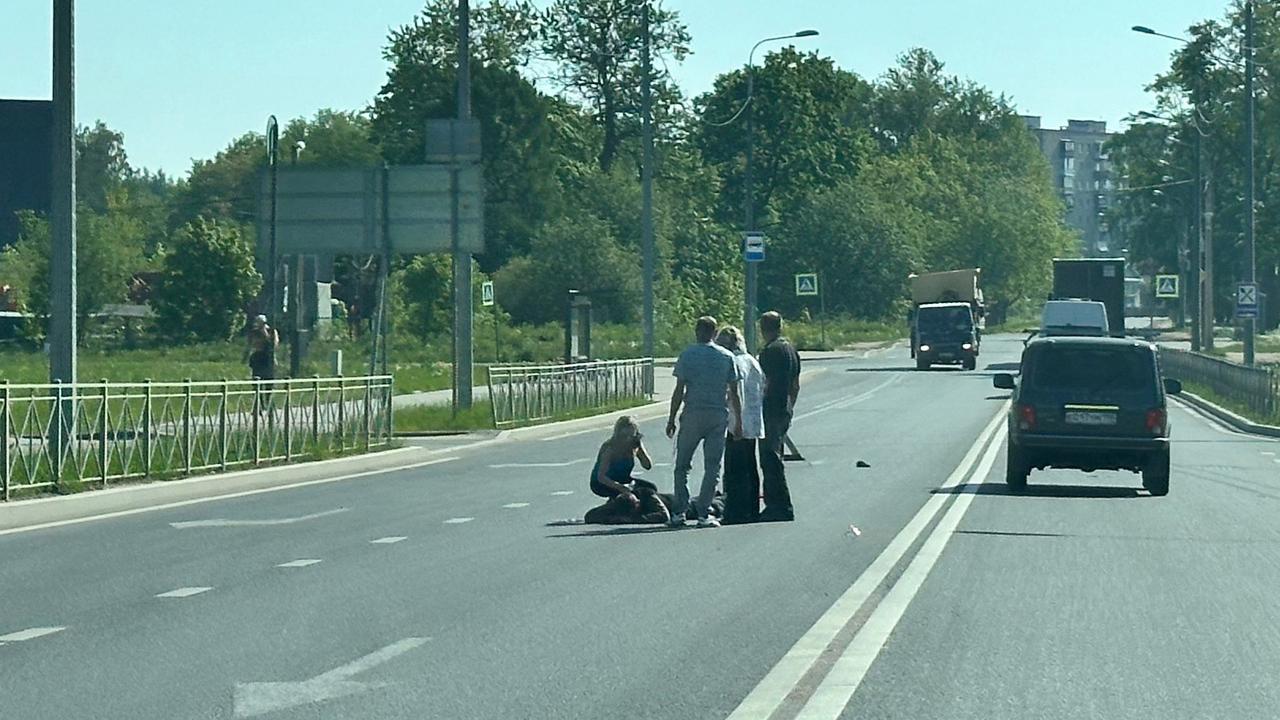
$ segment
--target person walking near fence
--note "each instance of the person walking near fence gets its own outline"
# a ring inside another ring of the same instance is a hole
[[[269,325],[265,315],[257,315],[247,335],[247,348],[246,357],[251,373],[252,379],[273,380],[275,371],[275,353],[279,344],[279,337],[277,331]]]
[[[734,327],[730,326],[720,330],[716,343],[732,353],[742,379],[740,383],[741,413],[735,413],[730,407],[730,427],[742,427],[739,435],[730,434],[726,441],[724,468],[724,511],[723,520],[725,524],[738,524],[755,522],[759,516],[760,477],[757,465],[757,443],[764,437],[763,414],[763,373],[756,359],[745,351],[741,333]]]
[[[764,508],[759,517],[760,521],[794,521],[794,511],[786,479],[783,457],[785,439],[789,430],[800,387],[800,359],[794,347],[782,334],[782,316],[772,310],[761,317],[759,323],[762,337],[766,343],[759,353],[759,362],[764,374],[763,418],[764,430],[764,444],[760,451],[760,463],[763,476]]]
[[[677,382],[671,400],[666,433],[669,438],[676,437],[678,412],[679,420],[674,479],[674,498],[670,523],[672,527],[683,527],[690,501],[688,478],[693,456],[700,444],[703,450],[704,470],[700,491],[693,504],[699,527],[719,527],[719,521],[710,514],[721,469],[729,423],[729,406],[741,415],[741,400],[739,389],[740,373],[732,355],[714,342],[718,325],[714,317],[704,316],[697,320],[695,327],[696,343],[685,349],[677,359],[673,373]],[[733,427],[734,435],[741,435],[741,427]]]

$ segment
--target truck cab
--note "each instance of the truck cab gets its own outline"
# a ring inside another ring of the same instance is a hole
[[[975,370],[979,344],[977,324],[971,304],[963,302],[931,303],[919,305],[915,310],[912,326],[912,347],[918,370],[926,370],[935,364],[957,364],[968,370]]]

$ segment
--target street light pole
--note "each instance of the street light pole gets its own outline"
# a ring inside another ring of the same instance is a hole
[[[77,352],[76,196],[74,0],[56,0],[53,4],[53,30],[52,147],[51,248],[49,272],[50,306],[49,332],[50,380],[73,384],[77,382]]]
[[[1245,55],[1245,99],[1246,111],[1244,132],[1246,145],[1245,200],[1245,236],[1247,263],[1244,275],[1245,283],[1256,284],[1255,265],[1255,173],[1254,152],[1255,134],[1254,130],[1255,108],[1254,78],[1255,74],[1254,53],[1254,0],[1245,0],[1245,32],[1242,49]],[[1245,318],[1244,329],[1244,363],[1251,366],[1255,364],[1255,343],[1256,317]]]
[[[757,42],[750,51],[747,68],[747,98],[745,102],[747,143],[744,179],[744,228],[745,234],[755,232],[754,199],[754,52],[762,45],[768,42],[815,36],[819,34],[817,30],[803,30],[788,35],[766,38]],[[743,259],[745,265],[744,308],[743,328],[748,352],[755,353],[758,348],[756,320],[758,300],[758,263],[746,261],[744,234]]]
[[[277,326],[278,253],[277,240],[278,143],[279,139],[278,123],[275,116],[270,115],[267,125],[267,144],[270,190],[268,264],[267,271],[264,315],[268,317],[269,324],[273,327]]]
[[[642,11],[643,42],[642,47],[642,191],[642,211],[641,220],[643,263],[643,355],[652,359],[655,354],[655,312],[654,301],[655,245],[653,217],[653,181],[654,145],[652,118],[650,1],[644,0]]]

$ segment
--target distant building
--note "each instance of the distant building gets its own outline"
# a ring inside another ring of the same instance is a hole
[[[21,210],[33,210],[48,214],[51,201],[51,141],[52,109],[50,101],[12,100],[0,100],[0,249],[10,245],[18,238],[19,226],[16,213]]]
[[[1042,128],[1040,116],[1023,116],[1028,128],[1035,136],[1042,152],[1050,163],[1052,180],[1066,207],[1065,219],[1068,225],[1079,230],[1083,242],[1082,253],[1086,257],[1119,256],[1124,249],[1115,245],[1105,215],[1113,203],[1115,190],[1112,166],[1104,144],[1113,136],[1107,130],[1105,121],[1069,120],[1065,128]]]

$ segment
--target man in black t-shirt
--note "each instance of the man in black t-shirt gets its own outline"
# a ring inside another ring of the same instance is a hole
[[[789,429],[799,391],[800,359],[793,345],[781,335],[782,319],[779,313],[770,311],[760,318],[759,325],[765,344],[759,353],[759,361],[765,377],[764,400],[764,424],[765,436],[760,451],[760,463],[763,477],[764,509],[758,518],[762,521],[794,521],[794,513],[786,479],[783,459],[784,441]]]

